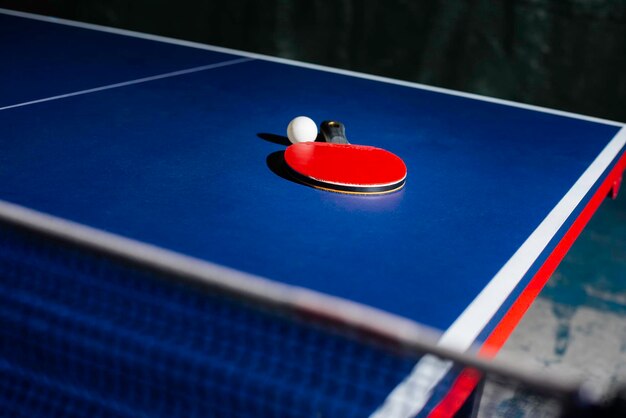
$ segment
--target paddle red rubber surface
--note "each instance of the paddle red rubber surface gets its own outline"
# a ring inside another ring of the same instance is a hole
[[[285,161],[297,179],[315,187],[350,193],[385,193],[397,190],[403,186],[406,178],[407,169],[402,159],[390,152],[382,149],[370,146],[317,142],[296,143],[288,147],[285,153]]]

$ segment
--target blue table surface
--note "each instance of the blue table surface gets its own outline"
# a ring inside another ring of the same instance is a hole
[[[0,14],[0,49],[2,53],[2,64],[0,68],[0,107],[42,98],[165,73],[186,68],[205,65],[237,58],[231,55],[194,49],[175,45],[77,28]]]
[[[528,237],[617,132],[617,127],[419,89],[260,60],[253,60],[220,68],[0,111],[0,199],[267,278],[353,300],[442,329],[448,327]],[[0,68],[0,106],[200,65],[231,60],[233,56],[75,28],[0,16],[0,47],[11,60]],[[275,165],[286,145],[271,135],[283,136],[288,122],[297,115],[308,115],[318,122],[332,118],[345,123],[350,141],[387,148],[402,157],[408,166],[407,186],[398,193],[375,197],[334,194],[306,187],[277,174]],[[18,42],[4,42],[6,32],[18,41],[17,29],[37,34]]]

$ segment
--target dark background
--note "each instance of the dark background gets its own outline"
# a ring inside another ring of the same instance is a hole
[[[0,0],[0,6],[217,45],[386,76],[508,99],[626,122],[626,0],[356,0],[237,0],[221,1],[199,0],[38,0]]]

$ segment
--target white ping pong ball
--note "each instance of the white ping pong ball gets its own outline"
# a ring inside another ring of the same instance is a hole
[[[287,135],[289,139],[292,143],[310,142],[315,141],[318,133],[317,126],[315,122],[311,119],[305,116],[300,116],[293,119],[289,124],[287,128]]]

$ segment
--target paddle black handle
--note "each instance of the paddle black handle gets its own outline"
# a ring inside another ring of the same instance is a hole
[[[345,132],[345,126],[341,122],[335,121],[323,121],[320,130],[324,137],[326,142],[338,144],[349,144]]]

